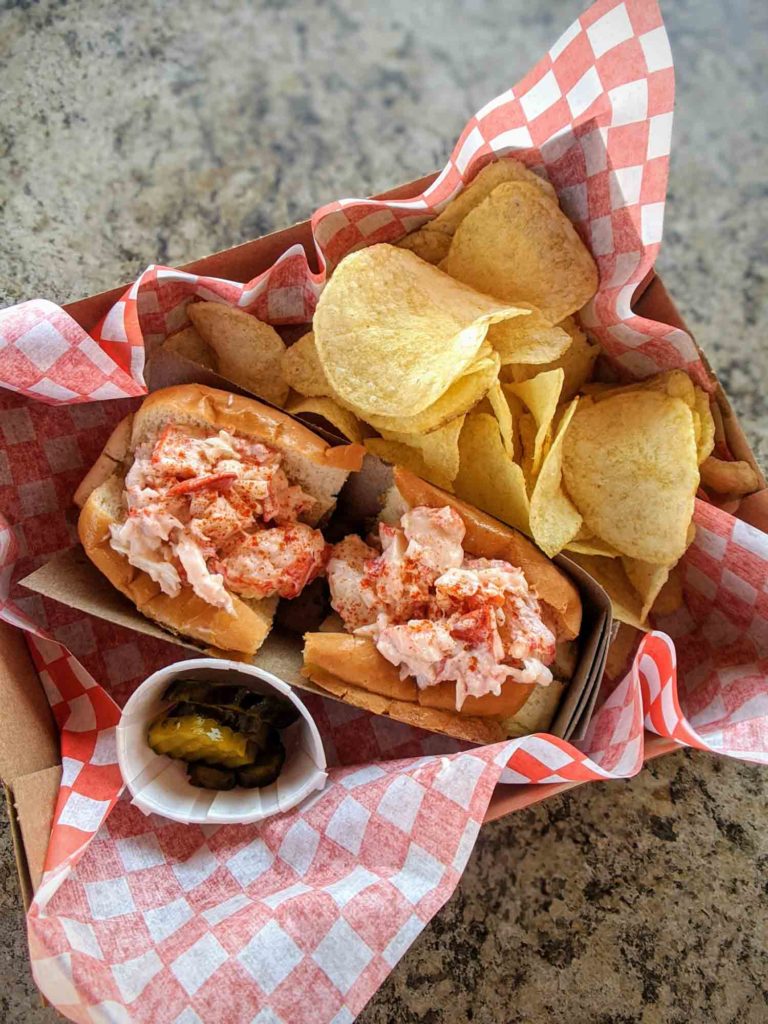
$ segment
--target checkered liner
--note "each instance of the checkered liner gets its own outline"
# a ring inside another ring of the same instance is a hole
[[[643,765],[643,726],[677,742],[756,761],[768,761],[768,651],[768,537],[703,502],[696,507],[697,536],[684,561],[685,607],[642,641],[626,673],[611,684],[579,748],[545,734],[474,749],[323,698],[309,699],[332,764],[328,788],[292,813],[255,826],[187,827],[140,814],[121,794],[113,734],[120,706],[147,673],[180,657],[178,648],[136,635],[19,589],[16,581],[75,540],[71,493],[116,423],[143,392],[144,351],[187,322],[184,308],[192,295],[238,305],[275,324],[309,321],[327,269],[355,247],[398,238],[437,212],[486,161],[513,151],[555,183],[563,205],[591,246],[600,266],[601,290],[585,315],[591,330],[632,378],[680,365],[705,387],[709,380],[686,333],[636,317],[629,311],[632,292],[654,261],[660,239],[672,118],[673,76],[668,44],[657,6],[647,0],[600,0],[571,27],[530,74],[479,112],[467,125],[444,171],[423,196],[403,202],[347,200],[321,208],[311,220],[323,272],[311,275],[302,248],[292,248],[264,274],[245,285],[150,266],[89,336],[57,306],[36,300],[0,314],[0,425],[6,442],[0,460],[0,616],[24,630],[61,731],[63,773],[44,879],[28,915],[34,977],[49,1000],[73,1021],[275,1022],[350,1022],[457,884],[497,781],[540,783],[628,777]]]

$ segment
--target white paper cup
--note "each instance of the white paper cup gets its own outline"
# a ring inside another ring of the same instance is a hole
[[[216,658],[201,658],[179,662],[158,671],[145,680],[126,703],[116,730],[118,760],[123,779],[131,794],[133,804],[146,814],[154,813],[181,823],[224,824],[256,822],[293,808],[314,791],[323,788],[327,778],[325,754],[317,727],[306,708],[287,683],[255,666]],[[176,677],[240,685],[264,695],[276,693],[290,701],[300,713],[300,720],[280,732],[286,751],[286,761],[276,783],[260,789],[237,788],[222,792],[210,791],[192,786],[188,779],[184,762],[156,754],[147,743],[148,722],[170,705],[161,696]]]

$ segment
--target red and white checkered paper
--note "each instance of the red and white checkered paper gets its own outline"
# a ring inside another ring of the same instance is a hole
[[[329,700],[310,697],[331,764],[328,788],[288,815],[250,826],[184,826],[140,813],[122,797],[113,737],[120,706],[146,674],[181,657],[178,647],[150,640],[21,590],[13,582],[76,540],[72,493],[114,425],[144,392],[144,352],[187,323],[185,306],[193,296],[236,304],[275,324],[309,322],[328,267],[354,248],[399,238],[434,215],[487,161],[512,153],[548,177],[599,262],[601,288],[583,319],[630,378],[682,366],[705,388],[711,383],[686,332],[632,315],[631,294],[653,264],[661,238],[674,91],[671,55],[658,8],[651,0],[600,0],[573,24],[524,80],[486,105],[468,123],[442,173],[423,195],[407,201],[345,200],[320,208],[311,220],[322,272],[312,275],[300,246],[287,251],[268,271],[244,285],[155,266],[148,268],[89,336],[60,308],[39,299],[0,313],[0,425],[5,443],[0,455],[0,614],[25,632],[62,735],[63,775],[43,881],[28,915],[30,946],[35,979],[50,1002],[73,1021],[92,1022],[338,1024],[351,1021],[458,883],[497,781],[539,783],[628,777],[642,768],[644,727],[681,744],[768,763],[768,536],[704,503],[696,504],[697,538],[684,559],[685,607],[643,640],[623,678],[609,681],[585,739],[578,747],[544,734],[474,749]]]

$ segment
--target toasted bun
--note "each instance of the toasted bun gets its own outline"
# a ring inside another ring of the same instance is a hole
[[[331,673],[344,682],[359,686],[371,692],[394,699],[416,703],[423,707],[455,713],[456,689],[454,683],[447,682],[421,690],[411,677],[401,680],[399,670],[379,653],[372,639],[344,633],[319,632],[305,634],[304,658],[306,666],[319,668]],[[509,717],[515,715],[536,686],[506,682],[499,696],[488,695],[477,698],[468,695],[459,714],[474,717]]]
[[[116,472],[120,470],[129,453],[133,415],[131,414],[120,421],[111,434],[102,452],[76,490],[72,500],[77,507],[82,508],[90,494]]]
[[[392,699],[372,692],[359,685],[351,684],[318,667],[306,666],[302,673],[321,688],[344,702],[376,714],[385,715],[401,722],[434,732],[439,732],[458,739],[481,744],[487,744],[502,741],[508,737],[498,719],[471,717],[424,707],[417,703]]]
[[[208,646],[251,655],[259,649],[270,629],[278,599],[245,600],[232,593],[233,615],[198,598],[188,586],[175,597],[165,596],[155,582],[110,546],[110,526],[124,520],[123,482],[133,451],[141,442],[155,438],[168,422],[223,429],[261,440],[280,451],[288,477],[317,499],[310,522],[315,526],[331,509],[349,470],[360,466],[363,450],[355,445],[332,447],[288,416],[253,400],[198,385],[185,385],[153,392],[132,417],[124,419],[112,434],[105,449],[75,494],[82,506],[78,524],[78,533],[86,554],[115,587],[132,600],[142,613],[175,633],[194,639]]]
[[[322,632],[305,634],[303,675],[347,702],[425,728],[475,742],[494,742],[523,730],[532,732],[549,726],[564,686],[555,682],[547,688],[506,681],[499,696],[467,697],[458,713],[455,708],[456,688],[450,681],[420,690],[413,678],[400,679],[400,671],[380,654],[372,639],[341,632]],[[581,601],[575,586],[527,538],[462,501],[398,467],[394,472],[395,487],[385,498],[383,514],[387,521],[396,521],[409,506],[452,507],[462,518],[466,531],[463,547],[475,557],[502,559],[520,567],[554,620],[559,644],[558,658],[569,676],[574,669],[572,640],[578,635],[581,623]],[[543,699],[533,700],[536,691],[549,691]],[[524,712],[530,697],[532,705],[529,715]]]
[[[511,737],[516,737],[538,732],[547,732],[551,727],[564,692],[567,687],[567,683],[555,678],[548,686],[535,686],[533,692],[518,713],[505,720],[504,725],[507,735]]]

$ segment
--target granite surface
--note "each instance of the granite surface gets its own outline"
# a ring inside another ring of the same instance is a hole
[[[0,304],[40,295],[63,302],[131,278],[149,262],[180,263],[305,217],[320,201],[375,191],[440,165],[468,115],[524,73],[583,7],[581,0],[394,0],[374,7],[348,0],[107,4],[23,1],[0,4],[0,84],[4,101],[0,127]],[[631,783],[591,784],[484,828],[459,890],[403,959],[359,1019],[363,1024],[556,1022],[761,1022],[768,1019],[766,770],[681,751],[652,764]],[[768,221],[766,87],[767,6],[759,0],[669,0],[663,5],[677,66],[678,101],[664,248],[658,265],[685,318],[711,356],[763,464],[768,463],[767,255]],[[27,970],[24,929],[7,829],[0,862],[0,1020],[46,1024],[59,1018],[40,1004]]]

